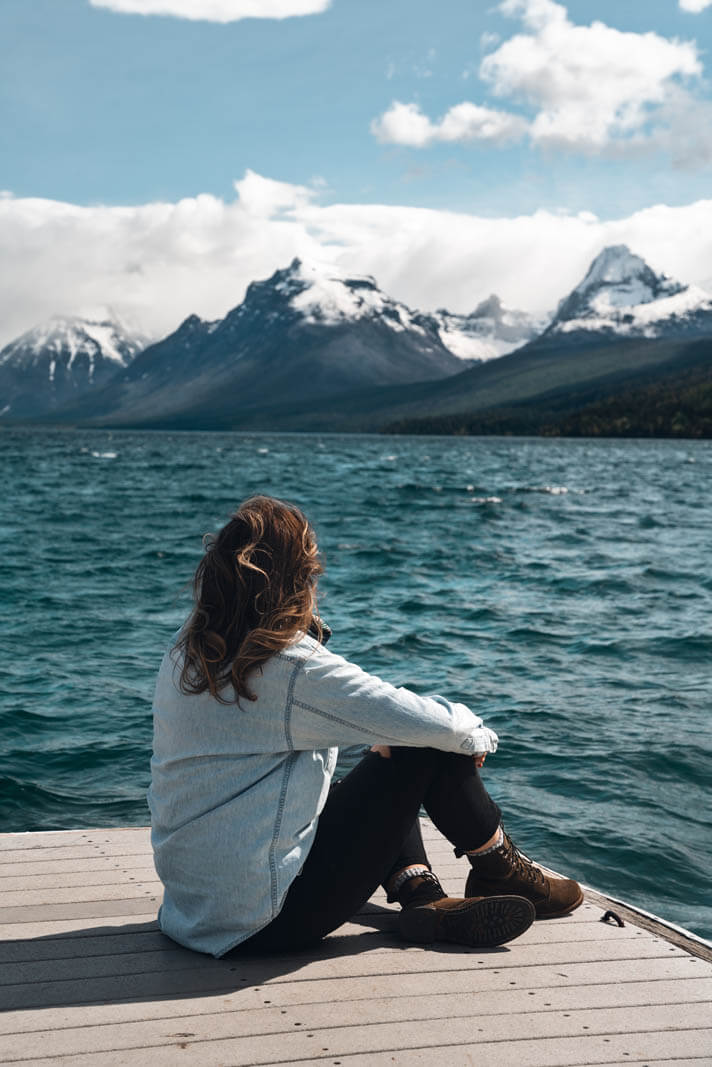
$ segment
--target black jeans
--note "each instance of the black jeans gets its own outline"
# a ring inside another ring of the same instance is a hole
[[[356,913],[377,888],[403,867],[413,864],[429,865],[417,820],[421,804],[443,835],[455,846],[457,854],[479,848],[495,834],[502,813],[483,786],[473,758],[435,750],[392,747],[390,760],[369,752],[347,776],[333,786],[319,820],[316,836],[302,871],[290,887],[280,914],[267,926],[243,943],[236,951],[281,951],[301,948],[317,942]]]

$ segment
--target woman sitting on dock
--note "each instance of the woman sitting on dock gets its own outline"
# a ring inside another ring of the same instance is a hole
[[[322,570],[313,530],[298,508],[266,496],[247,499],[209,544],[194,578],[195,605],[172,650],[165,655],[157,681],[154,706],[154,750],[149,798],[156,869],[166,889],[159,917],[162,931],[182,945],[220,957],[238,946],[253,953],[292,950],[312,945],[356,914],[381,883],[391,901],[400,903],[399,930],[404,939],[420,942],[445,940],[475,947],[499,945],[523,933],[534,919],[566,915],[583,901],[582,891],[574,880],[549,878],[520,854],[502,828],[500,811],[483,786],[479,772],[487,754],[496,751],[497,737],[467,706],[439,697],[422,697],[372,676],[323,647],[329,631],[316,614],[316,582]],[[463,898],[447,898],[430,866],[419,830],[420,805],[470,866]],[[332,785],[338,747],[362,743],[371,749],[345,778]]]

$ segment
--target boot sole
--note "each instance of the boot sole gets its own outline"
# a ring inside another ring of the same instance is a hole
[[[402,937],[406,940],[418,943],[432,943],[436,941],[446,941],[471,947],[495,947],[516,938],[530,927],[536,917],[534,906],[525,897],[511,896],[495,896],[486,898],[466,900],[457,908],[442,911],[431,905],[403,909],[399,917],[399,930]]]

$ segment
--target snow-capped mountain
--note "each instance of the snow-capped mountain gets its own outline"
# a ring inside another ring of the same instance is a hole
[[[493,294],[484,300],[469,315],[458,315],[441,308],[430,317],[436,322],[440,338],[445,346],[462,359],[470,361],[484,361],[502,356],[525,344],[540,334],[546,327],[550,317],[541,317],[525,312],[504,307],[498,296]]]
[[[585,277],[561,302],[554,318],[544,335],[549,341],[555,337],[582,342],[595,339],[628,338],[696,337],[712,334],[712,295],[693,285],[686,286],[663,274],[656,274],[641,257],[632,253],[625,244],[605,248],[593,261]]]
[[[103,315],[95,317],[54,317],[47,322],[30,330],[0,350],[0,417],[30,417],[54,411],[79,398],[88,392],[102,387],[113,376],[128,365],[145,345],[145,339],[131,332],[115,317]]]
[[[267,296],[272,291],[284,298],[289,309],[302,317],[306,324],[335,326],[362,320],[382,320],[394,333],[411,329],[425,336],[426,329],[417,323],[417,315],[405,305],[388,297],[379,287],[371,275],[350,275],[331,265],[313,262],[305,263],[296,257],[287,269],[276,272],[267,282],[255,283],[249,287],[245,302],[249,306],[261,292],[264,285]]]
[[[505,354],[541,333],[549,320],[504,307],[495,294],[483,301],[469,315],[460,315],[441,309],[431,314],[417,311],[385,294],[371,275],[349,275],[332,266],[295,259],[286,270],[279,271],[265,282],[254,283],[249,287],[245,303],[232,313],[236,320],[249,313],[265,298],[273,304],[273,292],[281,294],[287,302],[282,314],[301,316],[305,324],[337,327],[356,322],[380,321],[393,332],[412,331],[426,338],[437,335],[445,348],[460,359],[469,361],[490,359]]]
[[[138,419],[164,419],[177,413],[189,420],[193,411],[208,419],[265,407],[320,404],[326,396],[380,386],[431,380],[454,374],[463,369],[462,361],[443,344],[436,324],[382,293],[372,277],[348,275],[332,267],[295,260],[287,268],[276,271],[270,278],[250,284],[242,303],[217,322],[207,323],[192,315],[172,335],[146,349],[98,395],[81,405],[81,415],[124,423]]]

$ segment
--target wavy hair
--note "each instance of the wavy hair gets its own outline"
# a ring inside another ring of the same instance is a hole
[[[315,620],[318,632],[321,626],[315,615],[316,581],[323,570],[313,530],[303,513],[295,506],[268,496],[255,496],[243,502],[219,533],[206,539],[206,551],[193,580],[194,607],[175,647],[183,655],[179,689],[188,695],[208,692],[223,704],[233,703],[243,697],[256,700],[248,685],[248,675],[266,662],[269,657],[293,642],[299,632],[307,632]],[[224,690],[231,682],[235,695],[234,700],[225,699]]]

